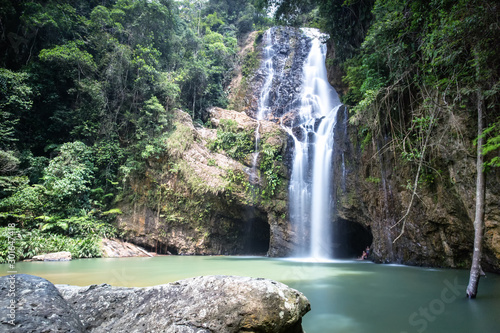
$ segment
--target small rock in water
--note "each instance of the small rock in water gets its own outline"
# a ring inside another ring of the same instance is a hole
[[[72,260],[71,252],[63,251],[61,252],[51,253],[35,256],[33,256],[32,260],[35,261],[68,261]]]
[[[296,126],[298,127],[293,127],[292,130],[293,135],[295,136],[297,140],[302,142],[305,141],[306,137],[305,132],[302,126]]]

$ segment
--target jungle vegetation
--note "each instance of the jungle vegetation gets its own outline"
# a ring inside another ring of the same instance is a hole
[[[487,0],[272,0],[260,2],[263,6],[274,5],[276,19],[289,24],[301,24],[306,20],[322,28],[330,34],[335,50],[334,65],[341,67],[345,74],[344,79],[349,88],[342,101],[350,107],[350,121],[359,127],[365,142],[374,141],[382,147],[379,152],[390,150],[415,167],[415,178],[408,183],[412,195],[405,214],[391,227],[401,231],[394,242],[404,234],[406,221],[419,187],[433,181],[440,173],[435,161],[441,156],[446,156],[447,143],[442,141],[451,133],[460,143],[461,150],[476,145],[476,151],[466,153],[477,156],[476,207],[474,226],[475,235],[471,277],[466,294],[471,298],[475,298],[480,272],[481,245],[484,225],[485,174],[500,166],[500,132],[499,83],[500,7],[497,1]],[[464,135],[461,124],[476,129],[477,136]],[[311,20],[312,12],[315,20]]]
[[[256,10],[252,1],[220,0],[150,0],[66,0],[1,0],[0,5],[0,224],[0,262],[6,258],[9,237],[15,239],[18,260],[42,253],[69,249],[75,258],[99,256],[98,238],[115,236],[117,232],[110,222],[121,212],[115,206],[130,175],[144,172],[146,159],[163,152],[173,126],[171,119],[172,109],[179,108],[189,113],[196,122],[200,123],[206,108],[212,106],[227,107],[227,88],[238,62],[238,39],[251,31],[268,26],[270,21],[265,12]],[[15,230],[6,227],[15,223]]]

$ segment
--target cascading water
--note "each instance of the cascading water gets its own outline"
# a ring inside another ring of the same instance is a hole
[[[343,149],[341,157],[342,157],[342,180],[341,187],[343,192],[345,193],[346,191],[346,185],[347,171],[345,163],[345,153]],[[348,136],[348,115],[347,108],[344,108],[344,125],[343,123],[344,129],[344,141]]]
[[[269,99],[272,85],[274,77],[273,57],[275,53],[273,47],[271,39],[271,30],[267,30],[263,36],[263,40],[265,45],[264,50],[264,58],[263,69],[266,76],[260,95],[258,105],[256,116],[257,120],[261,120],[268,116],[269,110]]]
[[[290,216],[293,224],[297,227],[298,239],[298,246],[295,255],[302,257],[311,257],[317,259],[327,259],[332,257],[332,239],[331,230],[333,203],[331,191],[333,187],[332,180],[332,158],[334,143],[333,132],[336,122],[338,110],[341,104],[335,91],[328,82],[325,64],[326,47],[321,41],[323,35],[316,29],[302,28],[303,32],[312,39],[312,45],[303,67],[303,82],[300,97],[300,109],[299,114],[294,121],[293,128],[286,128],[292,136],[295,144],[289,192],[290,198]]]
[[[274,77],[273,57],[274,53],[273,46],[271,42],[271,30],[267,30],[263,36],[263,40],[265,45],[263,63],[262,69],[265,75],[265,79],[259,98],[258,107],[256,113],[257,126],[255,132],[255,149],[252,160],[252,171],[251,175],[253,183],[258,183],[257,166],[259,151],[260,131],[261,121],[267,117],[269,112],[269,98]]]
[[[332,199],[333,177],[332,169],[334,144],[333,132],[337,117],[337,112],[341,105],[336,92],[328,83],[325,63],[326,47],[322,41],[325,36],[316,29],[303,28],[301,34],[288,28],[274,28],[267,31],[264,36],[264,45],[263,64],[260,71],[264,78],[255,116],[258,123],[255,134],[255,152],[253,158],[253,181],[258,180],[256,166],[258,160],[259,132],[261,121],[269,119],[272,109],[274,117],[280,117],[283,126],[294,140],[294,152],[289,190],[290,217],[297,235],[297,247],[294,256],[318,259],[327,259],[332,257],[332,234],[331,229],[334,204]],[[293,53],[297,58],[287,58]]]

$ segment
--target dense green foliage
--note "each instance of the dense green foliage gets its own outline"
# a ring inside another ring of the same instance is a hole
[[[224,150],[230,157],[242,161],[251,153],[255,150],[254,144],[252,140],[254,136],[253,132],[238,131],[236,121],[228,119],[221,119],[217,133],[217,137],[213,142],[209,143],[209,148],[214,151]]]
[[[386,2],[376,2],[373,11],[374,21],[357,56],[346,62],[347,80],[351,89],[344,100],[353,106],[354,115],[352,120],[369,129],[372,134],[379,135],[390,133],[395,146],[400,149],[402,157],[415,162],[432,159],[430,152],[425,156],[427,146],[437,150],[441,144],[436,138],[430,139],[436,126],[446,126],[447,119],[463,113],[475,123],[478,102],[484,105],[486,122],[491,126],[488,132],[488,143],[485,153],[494,151],[499,133],[495,124],[499,116],[499,60],[497,47],[500,43],[498,5],[487,1],[390,1]],[[451,127],[447,130],[452,133],[457,130]],[[495,158],[489,163],[494,166]]]
[[[45,0],[4,0],[0,6],[1,38],[0,71],[0,226],[16,222],[24,235],[33,238],[34,247],[19,246],[23,249],[18,258],[29,257],[40,252],[69,248],[77,258],[98,255],[96,236],[112,236],[117,232],[108,224],[119,212],[114,205],[117,197],[123,196],[130,175],[143,173],[148,158],[157,157],[169,147],[169,135],[173,127],[171,114],[174,108],[182,108],[200,122],[208,106],[227,106],[226,88],[232,78],[235,65],[239,62],[237,40],[248,32],[269,23],[265,14],[256,10],[251,1],[217,0],[204,1],[142,0],[69,1]],[[94,250],[80,250],[79,239],[91,241]]]
[[[265,200],[271,199],[275,194],[276,191],[281,184],[282,181],[279,175],[280,163],[276,163],[282,161],[282,155],[280,155],[276,148],[271,145],[267,144],[262,144],[262,159],[260,164],[260,168],[263,172],[264,176],[265,184],[260,193],[261,197]]]
[[[261,153],[257,167],[263,180],[262,186],[253,185],[245,180],[245,175],[229,172],[228,177],[231,183],[244,186],[246,191],[252,192],[255,199],[267,201],[271,200],[275,195],[278,188],[282,182],[280,175],[280,170],[282,163],[282,156],[280,152],[280,147],[274,146],[259,140],[258,149]],[[213,151],[219,152],[223,151],[229,156],[243,163],[248,162],[250,155],[255,152],[255,132],[238,129],[238,125],[236,121],[229,119],[221,119],[218,126],[216,139],[209,143],[208,147]],[[209,160],[209,165],[214,162]]]
[[[32,257],[38,254],[65,251],[71,252],[72,258],[85,258],[98,257],[101,255],[100,244],[100,238],[96,235],[89,235],[85,237],[70,237],[55,233],[46,233],[35,229],[30,231],[23,230],[10,236],[10,238],[15,240],[13,246],[15,249],[15,255],[18,260]],[[7,245],[9,240],[9,233],[12,229],[6,228],[0,228],[0,263],[4,263],[9,254],[9,250]]]
[[[486,144],[483,151],[487,158],[487,166],[500,166],[498,152],[500,139],[499,80],[500,66],[498,48],[500,44],[499,7],[496,1],[486,0],[461,1],[443,0],[397,0],[385,1],[363,0],[279,0],[260,1],[264,5],[273,4],[278,7],[275,13],[277,19],[294,23],[299,16],[313,14],[317,16],[314,22],[330,34],[335,50],[335,60],[330,64],[339,65],[346,74],[344,81],[349,85],[349,92],[343,98],[344,103],[351,106],[351,121],[359,125],[362,143],[382,138],[386,146],[388,136],[393,150],[400,153],[403,160],[431,167],[432,153],[446,146],[435,137],[437,126],[456,136],[462,135],[453,119],[464,118],[475,124],[478,104],[484,105],[487,128],[485,132]]]
[[[319,28],[327,32],[333,40],[335,47],[336,61],[344,61],[357,53],[359,48],[362,43],[373,18],[371,11],[375,0],[263,0],[259,2],[260,6],[272,6],[276,9],[274,13],[277,21],[287,25],[303,26],[307,26]]]

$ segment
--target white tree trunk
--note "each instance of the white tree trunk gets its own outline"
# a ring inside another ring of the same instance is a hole
[[[475,298],[476,296],[480,277],[482,273],[481,264],[482,248],[482,244],[484,229],[485,182],[485,176],[483,170],[483,157],[482,150],[484,138],[483,137],[483,98],[481,89],[478,87],[477,94],[478,128],[477,153],[477,161],[476,166],[477,170],[476,187],[476,206],[474,226],[475,231],[473,257],[470,275],[469,283],[466,291],[468,298]],[[477,54],[476,52],[477,69],[479,72],[479,63]]]

